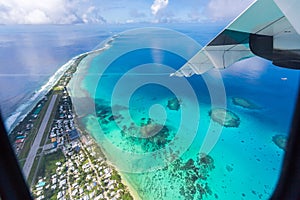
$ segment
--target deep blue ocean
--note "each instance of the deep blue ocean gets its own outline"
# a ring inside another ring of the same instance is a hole
[[[272,140],[273,136],[280,135],[287,137],[292,117],[299,80],[299,72],[274,66],[268,61],[255,57],[239,62],[224,70],[218,71],[213,70],[206,75],[187,78],[169,77],[170,73],[179,68],[187,61],[224,27],[220,26],[197,24],[173,24],[171,25],[156,25],[157,28],[169,28],[161,32],[156,29],[145,29],[123,32],[123,31],[148,25],[97,26],[87,25],[57,26],[1,26],[0,57],[1,61],[0,76],[1,87],[0,98],[1,112],[6,120],[17,112],[16,119],[29,110],[40,97],[36,93],[44,93],[40,89],[56,71],[73,57],[84,52],[104,47],[102,51],[88,56],[80,63],[77,73],[69,88],[76,111],[82,124],[99,143],[110,161],[119,169],[126,180],[142,199],[269,199],[278,179],[284,152]],[[239,117],[238,127],[224,127],[212,121],[209,114],[215,106],[228,109]],[[255,109],[247,109],[233,103],[234,98],[246,100],[255,105]],[[180,109],[171,110],[167,105],[175,99],[181,104]],[[208,135],[217,137],[216,141],[211,141],[204,136]],[[215,142],[210,149],[204,144]],[[219,97],[226,101],[218,103]],[[180,31],[173,35],[171,30]],[[192,197],[187,194],[194,190]]]

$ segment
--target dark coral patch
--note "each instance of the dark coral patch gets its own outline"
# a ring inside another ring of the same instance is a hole
[[[287,136],[281,135],[276,135],[272,137],[272,141],[280,148],[284,150],[286,150],[287,140]]]
[[[235,97],[233,98],[232,99],[233,104],[244,108],[251,109],[259,109],[260,107],[255,104],[244,98]]]
[[[167,107],[171,110],[179,110],[180,108],[180,101],[176,98],[171,98],[173,99],[169,99],[168,102]]]

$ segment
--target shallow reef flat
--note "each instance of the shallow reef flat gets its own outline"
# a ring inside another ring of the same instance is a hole
[[[272,137],[272,141],[281,149],[286,150],[287,140],[287,136],[283,135],[275,135]]]
[[[152,119],[148,117],[141,117],[138,121],[134,122],[130,122],[124,115],[122,111],[125,111],[121,105],[113,105],[114,109],[119,111],[113,114],[109,105],[101,104],[102,105],[96,104],[96,111],[99,123],[104,130],[104,134],[108,136],[111,140],[114,143],[124,150],[137,151],[141,151],[142,153],[155,151],[159,149],[164,148],[173,138],[175,134],[168,125],[163,125],[156,122]],[[111,131],[116,130],[118,131]]]
[[[212,172],[215,168],[215,161],[209,154],[200,153],[193,158],[185,160],[179,158],[175,160],[165,167],[152,172],[141,174],[136,174],[135,177],[132,177],[134,181],[138,186],[138,191],[141,196],[145,199],[175,199],[173,200],[182,199],[205,199],[209,198],[218,199],[219,196],[209,182],[209,178]]]
[[[225,127],[238,127],[240,123],[240,118],[234,113],[230,111],[223,108],[213,108],[209,113],[209,115],[213,121],[214,121]]]
[[[260,107],[252,102],[245,98],[237,97],[233,97],[232,99],[232,103],[235,105],[248,109],[260,109]]]
[[[158,155],[155,152],[162,149],[171,154],[173,159],[171,159],[169,164],[152,172],[146,172],[142,174],[131,174],[129,180],[136,186],[136,190],[143,199],[194,199],[204,199],[209,196],[216,198],[219,196],[209,184],[209,177],[215,166],[214,159],[209,154],[199,153],[185,160],[177,155],[180,153],[168,145],[173,141],[176,134],[173,127],[168,124],[163,125],[148,116],[142,116],[130,122],[124,113],[125,107],[121,105],[110,105],[104,100],[97,100],[96,109],[99,124],[102,128],[106,137],[117,147],[125,151],[135,153],[147,153],[152,152],[154,157]],[[177,104],[174,108],[180,105],[178,99],[168,99],[174,101],[173,103]],[[113,107],[115,112],[111,112]]]

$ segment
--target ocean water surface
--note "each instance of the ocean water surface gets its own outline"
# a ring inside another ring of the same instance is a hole
[[[120,33],[107,40],[102,51],[88,56],[81,63],[69,87],[74,105],[82,126],[84,126],[100,144],[109,160],[120,170],[122,174],[137,192],[141,199],[268,199],[276,186],[280,171],[284,152],[274,141],[277,135],[287,137],[293,112],[299,75],[297,71],[279,68],[264,60],[256,57],[236,64],[220,72],[213,70],[204,75],[186,78],[170,77],[169,75],[189,60],[202,46],[183,34],[168,29],[152,28],[143,28]],[[211,118],[212,109],[226,109],[239,118],[227,128]],[[198,41],[202,41],[200,32],[206,30],[193,27]],[[203,41],[207,41],[207,35],[203,33]]]
[[[284,151],[273,142],[273,137],[277,135],[287,137],[292,117],[299,79],[298,71],[279,68],[264,60],[256,57],[238,63],[220,72],[213,70],[202,76],[194,76],[187,78],[169,77],[170,73],[179,68],[221,30],[222,26],[190,24],[155,25],[156,28],[130,30],[135,28],[149,25],[105,25],[101,26],[87,25],[57,26],[1,26],[0,55],[1,62],[0,75],[1,88],[0,97],[1,113],[6,120],[8,129],[14,126],[35,104],[55,82],[68,64],[64,65],[74,56],[95,49],[103,49],[89,55],[81,62],[69,88],[80,123],[100,144],[108,158],[118,169],[142,199],[268,199],[275,188],[281,168]],[[239,117],[238,127],[225,127],[210,118],[210,114],[213,108],[225,108]],[[236,98],[250,102],[250,108],[246,108],[233,103]],[[54,75],[57,70],[62,72]]]
[[[0,103],[1,113],[5,121],[6,126],[9,131],[25,116],[53,85],[67,67],[67,62],[73,57],[91,50],[95,49],[98,44],[110,37],[125,30],[149,25],[139,24],[98,25],[91,24],[89,25],[79,24],[76,25],[0,25],[0,58],[1,62],[0,71]],[[204,25],[191,24],[187,26],[192,28],[185,28],[180,24],[169,24],[174,29],[179,30],[195,38],[199,38],[199,33],[194,31],[194,26],[196,29]],[[206,25],[206,32],[201,34],[201,41],[202,45],[209,41],[212,33],[215,34],[222,29],[222,25]],[[154,26],[163,27],[167,25],[158,24]]]
[[[67,67],[66,63],[74,57],[82,53],[93,50],[98,43],[113,35],[118,32],[122,31],[125,27],[119,26],[83,25],[0,25],[0,58],[1,62],[0,73],[0,103],[1,113],[6,123],[6,126],[9,131],[22,119],[45,94],[53,85],[58,79]]]

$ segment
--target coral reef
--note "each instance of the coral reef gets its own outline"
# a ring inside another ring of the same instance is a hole
[[[166,199],[166,194],[164,193],[170,189],[176,193],[180,199],[199,199],[199,200],[208,198],[209,196],[218,198],[218,194],[214,193],[208,182],[211,171],[215,168],[214,159],[209,155],[202,153],[197,155],[192,159],[184,159],[179,156],[179,151],[173,149],[169,145],[176,135],[171,126],[163,125],[148,117],[143,117],[137,118],[134,122],[124,118],[121,111],[124,107],[118,106],[114,108],[119,108],[120,112],[116,112],[112,115],[111,107],[107,104],[101,103],[101,105],[96,104],[96,112],[99,124],[107,137],[119,137],[119,139],[122,143],[119,147],[120,149],[122,144],[125,144],[126,151],[143,153],[148,152],[154,152],[160,149],[164,149],[164,151],[170,153],[171,158],[170,163],[163,168],[157,169],[156,173],[143,180],[143,184],[145,184],[145,190],[157,191],[152,199]],[[161,182],[165,178],[180,185],[174,184],[167,185],[161,184],[156,184]],[[179,109],[180,105],[178,100],[169,103],[174,103],[174,110]],[[110,131],[118,129],[120,131]],[[119,135],[115,135],[119,132]]]
[[[229,165],[226,165],[226,170],[229,172],[233,171],[233,167]]]
[[[228,110],[221,108],[214,108],[216,109],[212,109],[209,113],[209,115],[213,121],[214,121],[225,127],[238,127],[240,123],[240,118],[234,113]]]
[[[173,99],[169,99],[168,102],[167,107],[171,110],[179,110],[180,106],[180,101],[176,98],[171,98]]]
[[[141,146],[141,147],[145,152],[149,152],[157,150],[163,148],[171,141],[170,137],[173,133],[171,132],[167,126],[159,124],[154,122],[149,118],[143,118],[142,117],[141,122],[142,120],[141,127],[137,127],[130,129],[125,133],[125,137],[124,139],[134,144]],[[142,123],[146,121],[148,123]],[[131,136],[134,135],[136,136]]]
[[[184,162],[180,159],[177,160],[173,163],[171,164],[175,167],[174,173],[176,176],[180,175],[182,179],[186,180],[186,185],[182,186],[180,189],[180,193],[184,198],[185,199],[194,199],[196,196],[196,199],[201,199],[205,198],[209,195],[213,195],[213,193],[208,184],[207,180],[211,171],[215,168],[214,163],[214,161],[212,157],[206,154],[202,153],[200,153],[196,161],[190,159],[185,162]],[[215,194],[214,194],[215,197],[219,195]]]
[[[280,148],[284,150],[286,150],[287,140],[287,136],[283,135],[275,135],[272,137],[272,141]]]
[[[251,109],[259,109],[260,107],[255,104],[244,98],[236,97],[232,98],[232,100],[233,104],[244,108]]]
[[[138,123],[131,122],[131,123],[124,119],[121,113],[118,112],[113,115],[111,109],[111,107],[101,102],[102,105],[96,104],[96,112],[98,119],[99,123],[104,131],[104,134],[109,135],[111,134],[111,130],[115,128],[120,130],[120,136],[122,140],[134,145],[131,145],[137,148],[135,149],[140,149],[144,152],[151,152],[165,147],[173,138],[175,133],[171,131],[166,125],[162,125],[157,123],[150,118],[146,118],[144,117],[140,119]],[[114,108],[117,108],[121,111],[125,108],[116,104]],[[136,151],[133,148],[132,151]]]
[[[142,137],[149,137],[153,136],[158,133],[159,133],[159,132],[163,127],[163,125],[150,123],[151,124],[149,124],[142,126],[140,130]]]

